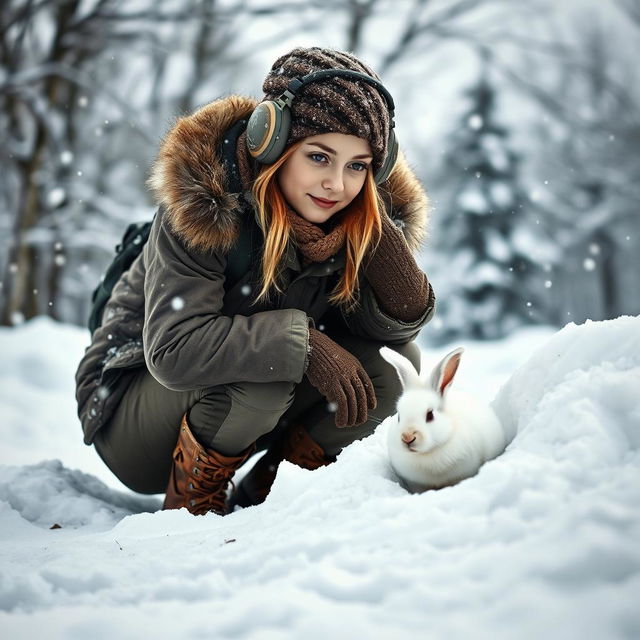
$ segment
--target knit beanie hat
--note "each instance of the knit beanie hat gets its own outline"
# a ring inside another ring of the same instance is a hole
[[[374,174],[382,165],[386,155],[390,124],[389,111],[385,100],[376,88],[365,82],[349,78],[330,77],[301,87],[291,106],[291,127],[286,146],[306,137],[327,133],[340,133],[357,136],[368,141],[372,149]],[[326,48],[312,47],[308,48],[296,48],[276,60],[263,84],[264,100],[274,100],[279,97],[293,78],[326,69],[346,69],[366,74],[379,81],[377,74],[368,66],[350,53]]]

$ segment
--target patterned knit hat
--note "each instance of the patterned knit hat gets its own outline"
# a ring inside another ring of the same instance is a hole
[[[334,132],[357,136],[368,141],[373,153],[373,171],[377,171],[382,165],[386,155],[390,124],[387,104],[376,88],[364,82],[347,78],[330,77],[301,87],[293,101],[291,127],[286,146],[305,137]],[[296,48],[276,60],[263,84],[264,100],[274,100],[279,97],[293,78],[326,69],[346,69],[366,74],[379,81],[377,74],[368,66],[349,53],[336,50],[317,47]]]

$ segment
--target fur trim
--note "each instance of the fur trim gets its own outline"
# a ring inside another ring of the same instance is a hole
[[[378,188],[384,190],[390,200],[394,218],[402,221],[403,232],[408,245],[412,252],[418,251],[427,236],[427,224],[430,211],[430,204],[427,194],[413,171],[408,164],[404,155],[400,150],[394,167],[386,182]]]
[[[221,249],[226,252],[233,246],[239,234],[242,206],[238,194],[229,193],[227,189],[227,178],[220,154],[223,133],[238,120],[249,116],[257,104],[256,100],[240,96],[230,96],[205,105],[189,116],[178,118],[176,123],[164,138],[147,184],[154,192],[157,203],[165,208],[166,219],[173,230],[185,243],[188,248],[204,250]]]
[[[147,184],[154,193],[157,204],[164,207],[166,219],[176,235],[181,238],[187,248],[206,251],[219,250],[226,252],[234,245],[239,233],[243,205],[242,194],[229,193],[227,176],[220,154],[223,133],[239,119],[248,118],[257,104],[255,99],[232,95],[207,104],[190,115],[178,118],[161,143],[159,154],[153,165]],[[393,209],[393,217],[402,221],[405,237],[412,251],[418,250],[425,237],[429,208],[426,193],[401,152],[388,180],[381,187],[387,194]]]

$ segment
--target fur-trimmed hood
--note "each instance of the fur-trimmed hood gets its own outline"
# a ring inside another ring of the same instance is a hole
[[[176,234],[191,248],[205,251],[213,249],[228,251],[234,244],[239,234],[242,212],[245,206],[243,194],[231,192],[226,168],[223,162],[224,133],[237,121],[248,118],[258,103],[255,99],[232,95],[207,104],[190,115],[179,118],[163,139],[148,182],[158,204],[164,207],[167,220]],[[391,202],[392,217],[402,228],[409,246],[415,252],[426,237],[429,206],[427,195],[401,152],[393,171],[387,181],[379,187],[385,198]]]

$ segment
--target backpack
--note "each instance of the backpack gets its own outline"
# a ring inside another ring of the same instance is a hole
[[[92,335],[101,326],[103,310],[111,295],[113,289],[122,274],[128,270],[135,259],[141,252],[144,245],[148,239],[153,220],[142,223],[133,223],[128,226],[120,243],[116,245],[115,250],[116,254],[106,271],[101,281],[94,290],[91,297],[91,308],[88,323],[88,327]]]

